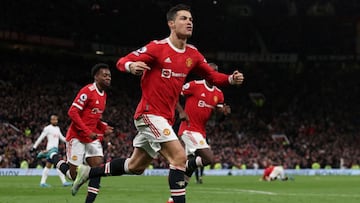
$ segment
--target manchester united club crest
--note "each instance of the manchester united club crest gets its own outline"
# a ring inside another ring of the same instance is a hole
[[[169,129],[165,129],[164,128],[163,133],[165,136],[169,136],[170,134],[170,130]]]
[[[213,99],[216,104],[218,101],[218,97],[216,96],[214,96]]]
[[[191,58],[187,58],[186,61],[186,67],[189,67],[187,68],[191,67],[191,66],[193,62]]]

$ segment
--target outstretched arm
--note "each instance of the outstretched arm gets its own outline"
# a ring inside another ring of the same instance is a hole
[[[46,128],[44,128],[42,132],[35,142],[35,143],[32,148],[35,149],[36,149],[41,142],[46,136],[47,135]]]
[[[197,67],[198,68],[194,69],[195,73],[202,77],[207,81],[213,85],[217,86],[238,85],[242,84],[244,80],[244,77],[242,73],[237,70],[234,71],[233,74],[229,75],[216,71],[205,62],[201,62]]]
[[[237,70],[235,70],[231,76],[233,76],[229,78],[230,84],[235,85],[241,85],[243,83],[244,79],[244,77],[242,73]]]

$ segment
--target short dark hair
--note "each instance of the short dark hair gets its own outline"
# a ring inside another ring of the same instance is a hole
[[[96,64],[92,67],[91,72],[91,76],[93,77],[97,74],[100,69],[109,69],[109,65],[108,65],[104,63],[100,63]]]
[[[59,116],[57,114],[53,113],[51,115],[50,113],[49,119],[52,120],[50,119],[54,116],[58,118]]]
[[[169,21],[174,20],[176,15],[178,11],[183,10],[185,10],[191,12],[191,10],[190,6],[183,4],[178,4],[170,8],[166,15],[167,19],[167,21]]]

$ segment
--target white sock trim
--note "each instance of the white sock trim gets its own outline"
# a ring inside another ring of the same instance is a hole
[[[195,160],[197,166],[203,167],[201,166],[203,166],[202,159],[200,156],[197,156]]]
[[[124,170],[126,174],[130,174],[131,172],[129,170],[129,163],[130,159],[128,158],[127,158],[124,163]]]

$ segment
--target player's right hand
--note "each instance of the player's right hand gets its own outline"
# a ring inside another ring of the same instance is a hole
[[[33,153],[35,150],[36,149],[32,147],[30,150],[30,153]]]
[[[93,132],[88,136],[93,140],[97,139],[98,135],[95,133]]]
[[[237,70],[235,71],[234,71],[232,75],[232,79],[231,84],[234,85],[239,85],[243,83],[244,77],[242,73]]]
[[[130,72],[135,75],[142,75],[145,70],[151,70],[151,68],[145,63],[141,61],[136,61],[138,62],[132,62],[129,66]]]

